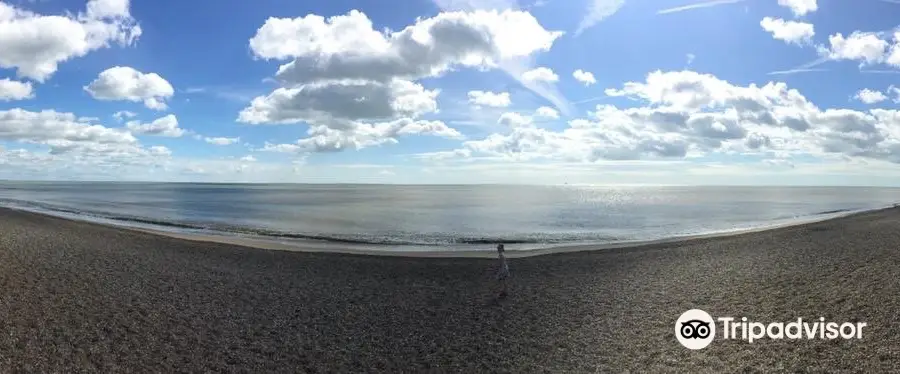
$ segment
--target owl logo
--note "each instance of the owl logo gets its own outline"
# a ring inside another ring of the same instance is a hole
[[[686,339],[705,339],[709,336],[710,332],[710,322],[694,319],[686,322],[682,322],[682,325],[680,331],[681,336]]]
[[[675,333],[676,339],[684,346],[689,349],[694,350],[702,349],[706,347],[711,343],[715,336],[715,325],[713,318],[705,311],[698,309],[693,309],[685,312],[676,320]]]

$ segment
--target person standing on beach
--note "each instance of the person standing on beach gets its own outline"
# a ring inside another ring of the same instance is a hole
[[[496,277],[502,286],[500,296],[503,297],[507,296],[508,292],[507,283],[507,279],[510,275],[509,268],[505,254],[504,256],[505,249],[503,244],[498,244],[497,248],[500,265]]]

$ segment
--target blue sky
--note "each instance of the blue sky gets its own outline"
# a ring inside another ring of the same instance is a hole
[[[895,31],[900,4],[883,0],[744,0],[705,1],[575,0],[406,0],[389,7],[369,1],[254,1],[0,0],[0,51],[0,97],[0,178],[254,182],[701,184],[784,184],[897,185],[900,156],[900,74],[900,49]]]

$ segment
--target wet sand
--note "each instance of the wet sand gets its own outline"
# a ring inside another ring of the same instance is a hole
[[[472,258],[418,258],[263,250],[222,243],[191,241],[0,208],[0,371],[55,372],[91,371],[394,372],[649,372],[808,371],[879,372],[900,370],[900,211],[894,208],[815,223],[737,235],[594,251],[511,259],[511,296],[497,299],[493,260]],[[702,308],[714,316],[748,317],[763,322],[818,319],[868,323],[862,340],[716,340],[706,349],[691,352],[675,341],[674,322],[683,311]]]

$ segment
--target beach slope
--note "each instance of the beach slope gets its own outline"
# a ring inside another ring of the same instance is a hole
[[[53,372],[95,371],[406,372],[536,372],[623,372],[823,371],[876,372],[900,371],[900,209],[893,208],[809,224],[730,236],[644,246],[511,259],[511,296],[498,301],[492,276],[495,262],[489,259],[389,257],[261,250],[220,243],[190,241],[0,208],[0,371]],[[680,313],[696,307],[718,316],[789,322],[796,319],[867,322],[863,340],[717,340],[704,350],[690,351],[675,341],[674,324]]]

